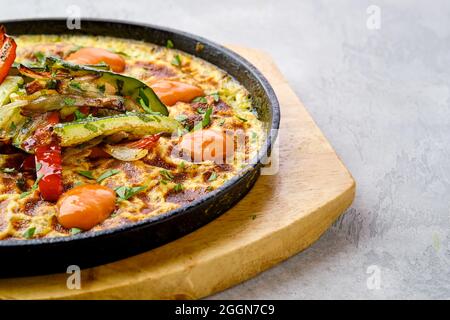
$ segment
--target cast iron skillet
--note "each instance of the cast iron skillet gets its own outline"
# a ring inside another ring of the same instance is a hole
[[[137,254],[159,246],[189,233],[216,218],[240,200],[251,188],[260,174],[261,164],[270,152],[272,144],[276,137],[276,130],[279,126],[280,114],[278,102],[274,92],[268,82],[255,67],[242,57],[219,45],[200,37],[179,31],[150,25],[116,21],[81,19],[81,30],[68,30],[65,19],[32,19],[0,22],[5,25],[8,33],[12,35],[29,34],[72,34],[101,35],[140,40],[165,46],[168,39],[172,40],[176,48],[208,61],[229,73],[248,89],[254,99],[259,117],[266,125],[268,138],[254,162],[245,169],[240,175],[235,177],[216,190],[184,207],[135,223],[97,232],[89,232],[67,237],[29,240],[0,240],[0,277],[31,275],[58,272],[66,272],[68,265],[77,265],[83,268],[110,262]],[[195,50],[197,43],[204,44],[204,49],[199,52]]]

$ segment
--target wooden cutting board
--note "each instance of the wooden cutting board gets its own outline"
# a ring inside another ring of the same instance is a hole
[[[81,289],[69,290],[66,285],[69,274],[65,274],[11,279],[0,279],[0,299],[52,299],[56,298],[71,299],[75,298],[182,299],[201,298],[233,286],[252,277],[310,246],[353,201],[355,193],[355,183],[351,175],[298,99],[269,56],[257,50],[239,47],[230,47],[254,64],[270,81],[279,99],[281,107],[281,129],[279,135],[279,170],[277,174],[261,176],[250,193],[233,208],[217,219],[200,229],[182,238],[146,253],[113,263],[81,271]]]

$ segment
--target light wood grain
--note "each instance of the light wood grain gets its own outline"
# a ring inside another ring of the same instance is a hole
[[[82,271],[82,290],[69,290],[66,286],[67,274],[0,280],[0,299],[47,299],[98,298],[167,299],[201,298],[225,289],[248,279],[311,245],[353,201],[355,190],[354,180],[278,70],[269,56],[259,51],[240,47],[231,48],[247,58],[262,71],[272,84],[280,101],[282,116],[279,139],[280,153],[280,169],[277,175],[261,176],[249,194],[233,208],[219,218],[199,230],[166,245],[143,254],[110,264]]]

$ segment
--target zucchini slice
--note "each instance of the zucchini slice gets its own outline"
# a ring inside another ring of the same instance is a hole
[[[9,76],[5,78],[5,79],[0,85],[0,107],[10,102],[10,95],[14,92],[15,92],[19,89],[19,85],[23,84],[23,78],[18,76]]]
[[[157,115],[152,115],[141,113],[126,113],[128,114],[99,118],[88,118],[83,120],[66,123],[57,124],[54,128],[54,132],[59,136],[60,140],[61,146],[66,147],[77,145],[88,141],[100,136],[106,136],[114,134],[118,132],[127,132],[137,137],[141,137],[162,132],[169,133],[177,132],[181,127],[180,123],[174,119],[165,116]]]
[[[117,88],[119,94],[132,99],[138,103],[144,103],[152,111],[147,113],[155,112],[167,116],[169,113],[167,108],[160,100],[151,88],[140,80],[120,74],[87,66],[79,65],[67,62],[55,57],[46,57],[46,65],[49,70],[57,76],[67,70],[73,76],[81,76],[89,74],[93,74],[99,76],[96,81],[108,83]]]

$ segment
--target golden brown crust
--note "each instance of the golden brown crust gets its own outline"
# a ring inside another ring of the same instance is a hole
[[[247,164],[243,161],[255,154],[263,140],[263,129],[262,124],[253,113],[252,102],[246,90],[238,83],[221,70],[204,61],[181,52],[141,42],[110,38],[93,37],[17,36],[19,61],[36,61],[36,51],[50,53],[63,57],[79,46],[92,46],[101,47],[124,54],[127,65],[125,73],[140,79],[148,84],[161,79],[170,79],[196,85],[206,93],[207,102],[203,101],[187,103],[179,102],[169,108],[170,117],[183,117],[182,124],[189,130],[200,121],[208,108],[213,107],[211,123],[206,126],[218,130],[241,130],[247,143],[230,163],[216,163],[209,161],[194,163],[186,159],[181,159],[177,153],[178,137],[163,136],[156,147],[143,158],[132,162],[124,162],[113,159],[89,159],[89,150],[77,148],[68,148],[63,150],[63,178],[64,190],[68,190],[79,184],[97,183],[81,175],[78,171],[90,171],[95,179],[112,168],[119,172],[100,183],[113,189],[123,186],[133,187],[146,186],[146,190],[130,198],[117,203],[115,212],[106,220],[90,231],[96,231],[138,221],[164,213],[190,203],[220,186],[239,172]],[[55,217],[55,204],[40,200],[38,190],[20,199],[21,192],[30,189],[34,182],[34,177],[30,174],[0,172],[0,239],[23,239],[25,231],[31,227],[35,227],[34,238],[70,235],[70,230],[65,229],[58,224]],[[172,65],[173,60],[176,55],[180,56],[181,66]],[[7,164],[19,169],[20,163]],[[22,189],[18,185],[19,177],[22,182]],[[33,91],[37,88],[29,87]]]

